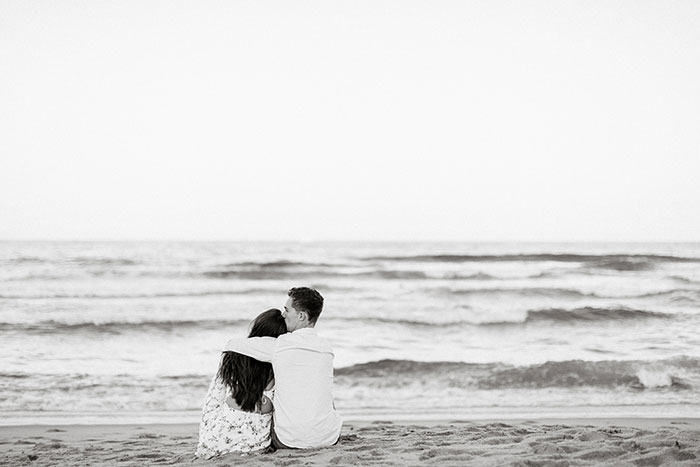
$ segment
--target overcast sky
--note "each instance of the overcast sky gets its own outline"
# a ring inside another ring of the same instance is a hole
[[[50,1],[0,0],[0,239],[271,239],[288,240],[355,239],[700,241],[700,1],[498,1],[391,0],[313,1]]]

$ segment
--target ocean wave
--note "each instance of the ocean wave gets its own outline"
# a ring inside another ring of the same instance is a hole
[[[700,358],[678,357],[660,361],[586,361],[576,360],[556,362],[551,361],[536,365],[516,367],[501,363],[479,364],[456,362],[424,362],[409,360],[384,360],[354,365],[334,370],[338,384],[366,385],[372,387],[401,387],[413,384],[432,385],[460,388],[480,389],[545,388],[603,387],[607,388],[619,386],[637,390],[667,388],[682,390],[693,388],[693,383],[700,379]]]
[[[4,372],[0,372],[0,380],[4,378],[9,379],[26,379],[32,377],[32,375],[25,373],[18,373],[16,372],[12,373]]]
[[[670,290],[648,293],[628,298],[664,298],[673,303],[680,303],[697,304],[700,300],[700,290],[694,289],[673,289],[675,290]]]
[[[179,391],[184,387],[197,387],[204,393],[211,377],[209,374],[167,375],[154,374],[150,375],[124,374],[109,375],[104,374],[66,373],[61,374],[45,373],[32,373],[27,372],[15,374],[0,373],[0,385],[5,378],[19,380],[13,385],[11,381],[6,387],[9,391],[22,392],[28,391],[40,397],[55,398],[57,392],[74,395],[80,391],[98,390],[97,399],[112,400],[103,397],[105,393],[127,395],[131,398],[138,399],[138,393],[151,393],[165,390],[170,392]]]
[[[3,280],[9,282],[32,281],[58,281],[68,279],[77,276],[74,274],[69,274],[63,273],[59,274],[53,273],[31,273],[23,275],[11,277]],[[1,295],[0,298],[4,298]]]
[[[528,311],[525,322],[548,321],[562,322],[583,321],[605,321],[628,320],[655,318],[669,318],[671,315],[664,313],[640,310],[622,307],[612,308],[580,307],[582,308],[567,309],[553,308]]]
[[[342,278],[362,278],[416,280],[434,278],[422,271],[408,270],[396,270],[346,271],[318,268],[315,264],[313,269],[297,269],[282,267],[272,267],[255,269],[235,268],[214,269],[203,271],[173,271],[114,270],[89,270],[50,272],[34,272],[4,279],[11,282],[32,281],[57,281],[73,279],[86,280],[91,277],[146,278],[177,279],[189,278],[198,279],[202,278],[240,280],[284,280]],[[456,274],[445,277],[450,279],[482,280],[492,278],[485,275],[463,275]]]
[[[676,276],[671,276],[668,278],[687,284],[700,284],[700,281],[695,280],[682,276],[674,275]]]
[[[533,255],[518,254],[514,255],[434,255],[399,257],[376,257],[367,259],[378,261],[409,262],[433,262],[456,263],[501,262],[547,262],[580,263],[584,270],[608,270],[624,272],[629,271],[645,271],[654,269],[657,264],[666,262],[677,263],[700,262],[700,258],[695,258],[657,255],[569,255],[545,254]],[[551,277],[556,274],[546,271],[530,277]],[[564,271],[570,273],[576,271]]]
[[[259,294],[280,293],[278,290],[259,288],[261,289],[227,290],[213,290],[182,292],[171,292],[132,294],[107,294],[85,293],[77,293],[67,294],[63,293],[30,295],[0,295],[0,299],[109,299],[138,299],[161,298],[196,297],[235,295],[252,295]]]
[[[510,278],[499,277],[488,274],[481,272],[466,275],[458,274],[453,274],[446,277],[447,279],[460,280],[506,280]]]
[[[69,323],[51,320],[32,323],[16,323],[0,322],[0,331],[7,332],[17,332],[35,334],[73,333],[106,334],[114,334],[131,333],[139,331],[153,331],[170,332],[189,328],[206,329],[220,329],[235,326],[248,325],[251,320],[152,320],[123,322],[113,321],[100,323],[94,322]]]
[[[553,262],[576,263],[586,263],[590,266],[603,269],[630,270],[638,270],[650,267],[655,263],[669,262],[676,263],[685,263],[700,262],[700,258],[665,255],[643,254],[622,254],[600,255],[568,254],[515,254],[493,255],[456,255],[452,254],[436,255],[390,256],[378,256],[361,258],[368,261],[421,262],[441,262],[454,263],[477,262]]]
[[[599,298],[601,297],[593,293],[583,292],[575,289],[559,288],[533,288],[523,287],[521,288],[478,288],[472,289],[450,288],[439,288],[434,290],[439,293],[445,293],[451,295],[458,295],[462,296],[469,295],[513,295],[531,297],[550,297],[573,298]]]
[[[626,386],[636,389],[648,389],[666,387],[673,387],[679,389],[689,389],[690,385],[680,376],[675,373],[681,368],[665,365],[659,368],[656,363],[648,362],[630,362],[614,361],[592,362],[580,361],[549,362],[539,365],[498,370],[479,381],[478,386],[485,389],[518,388],[575,387],[587,386],[600,387]]]
[[[229,263],[221,265],[222,268],[257,268],[262,269],[277,268],[281,269],[286,268],[321,267],[323,268],[334,267],[344,266],[341,264],[317,263],[283,260],[279,260],[277,261],[261,262],[249,261]]]
[[[462,326],[495,328],[499,326],[514,326],[538,323],[565,323],[630,321],[648,319],[673,319],[682,315],[678,315],[620,307],[609,308],[581,307],[583,308],[565,309],[553,308],[532,310],[520,315],[516,315],[510,320],[491,321],[477,316],[457,317],[453,319],[446,319],[442,316],[434,317],[429,314],[423,319],[383,316],[332,316],[324,317],[324,322],[340,325],[345,324],[353,326],[357,323],[368,324],[373,323],[380,326],[392,326],[402,328],[423,328],[444,329]],[[251,321],[247,319],[199,319],[163,320],[85,322],[69,322],[53,320],[40,321],[31,323],[0,322],[0,330],[33,334],[72,333],[109,333],[113,334],[130,333],[146,330],[152,331],[171,332],[178,330],[200,330],[221,329],[230,326],[246,325]]]
[[[10,331],[37,334],[45,334],[74,332],[99,333],[129,333],[144,330],[157,330],[165,332],[187,329],[195,330],[224,328],[229,326],[246,325],[252,320],[241,319],[239,320],[161,320],[88,322],[66,322],[51,320],[26,323],[0,322],[0,331]],[[467,321],[459,320],[444,322],[432,322],[397,318],[367,317],[360,316],[339,318],[331,316],[324,318],[324,322],[349,323],[347,322],[375,323],[381,325],[392,325],[414,327],[424,327],[441,328],[454,326],[479,324]]]
[[[386,270],[380,269],[358,272],[354,271],[324,270],[290,270],[269,268],[271,269],[252,270],[238,269],[210,270],[202,273],[205,277],[221,279],[281,280],[295,278],[308,278],[312,277],[362,279],[367,278],[413,280],[433,279],[440,280],[472,280],[476,281],[503,280],[512,279],[495,276],[481,272],[470,274],[451,273],[447,274],[431,274],[424,271],[412,270]]]
[[[81,256],[79,257],[70,258],[66,261],[88,266],[130,266],[142,264],[142,262],[127,258],[99,257]]]
[[[9,258],[1,262],[6,262],[10,264],[30,264],[43,263],[49,261],[40,257],[32,256],[18,256],[20,257]]]
[[[473,325],[479,325],[481,322],[460,319],[454,320],[437,321],[414,319],[394,318],[388,317],[366,316],[346,316],[342,317],[325,317],[323,322],[350,322],[373,323],[381,325],[394,325],[421,328],[444,328],[456,326]]]
[[[491,295],[495,296],[502,295],[508,296],[512,295],[526,297],[571,298],[606,298],[629,299],[664,298],[671,302],[679,302],[696,303],[700,302],[700,289],[675,289],[628,295],[605,295],[593,292],[585,292],[575,289],[568,288],[526,287],[507,288],[503,287],[485,288],[468,288],[436,287],[428,290],[435,293],[447,295],[468,296]]]
[[[530,310],[519,316],[515,316],[510,320],[501,319],[496,321],[476,317],[470,318],[462,318],[450,320],[434,320],[429,317],[424,320],[373,316],[369,317],[360,316],[356,317],[345,316],[341,318],[329,317],[325,318],[326,321],[353,321],[370,322],[385,324],[401,325],[411,327],[427,327],[442,328],[458,326],[485,326],[489,327],[521,325],[528,323],[549,322],[560,323],[573,322],[598,322],[632,320],[653,319],[672,319],[683,315],[655,312],[622,307],[603,308],[589,307],[582,307],[573,309],[553,308]]]
[[[588,267],[596,269],[612,270],[617,271],[644,271],[653,269],[657,261],[646,258],[620,258],[618,259],[605,259],[597,261],[593,261],[587,264]]]
[[[127,266],[138,265],[142,262],[128,258],[91,256],[63,257],[45,258],[34,256],[18,256],[20,257],[9,258],[4,260],[11,264],[75,264],[87,266]]]
[[[359,316],[327,317],[324,321],[338,321],[342,322],[353,321],[391,325],[398,325],[410,327],[423,327],[444,328],[458,326],[486,326],[492,328],[499,326],[508,326],[521,325],[529,323],[538,323],[551,322],[555,323],[596,322],[650,319],[672,319],[682,315],[678,315],[620,307],[604,308],[588,307],[580,307],[571,309],[553,308],[530,310],[509,320],[500,319],[496,321],[475,317],[471,317],[448,320],[432,319],[429,315],[425,320],[374,316]]]
[[[326,278],[331,277],[362,278],[399,279],[409,280],[416,279],[425,279],[430,277],[425,272],[421,271],[387,270],[381,270],[357,272],[348,272],[321,270],[315,270],[305,271],[277,269],[259,270],[224,269],[222,270],[212,270],[203,272],[202,275],[209,278],[220,279],[270,280],[299,279],[305,278],[320,277]]]

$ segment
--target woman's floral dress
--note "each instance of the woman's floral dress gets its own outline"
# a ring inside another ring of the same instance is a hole
[[[195,455],[200,458],[208,458],[232,452],[241,453],[248,453],[261,450],[269,446],[271,442],[271,433],[272,413],[263,414],[247,412],[231,408],[226,402],[226,398],[229,392],[220,378],[215,375],[211,382],[204,404],[199,430],[199,442]],[[264,396],[273,399],[273,391],[264,391]]]

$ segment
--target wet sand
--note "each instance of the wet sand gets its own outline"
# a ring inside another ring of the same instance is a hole
[[[232,454],[208,460],[194,459],[193,454],[197,441],[197,424],[133,425],[41,425],[0,427],[0,465],[62,466],[85,465],[120,466],[167,465],[222,466],[237,465],[266,466],[286,466],[297,465],[326,466],[331,464],[339,466],[370,465],[403,466],[437,465],[450,466],[590,466],[597,465],[634,466],[700,466],[700,419],[680,419],[605,419],[486,420],[476,421],[402,421],[346,422],[343,428],[340,443],[333,447],[308,450],[278,451],[274,453],[243,456]]]

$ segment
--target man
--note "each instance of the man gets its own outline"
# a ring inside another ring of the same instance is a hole
[[[315,326],[323,307],[323,297],[316,290],[305,287],[289,289],[283,314],[288,332],[276,338],[268,337],[257,337],[229,340],[224,350],[234,351],[262,361],[272,363],[275,379],[274,411],[273,416],[272,444],[276,449],[293,448],[311,448],[336,444],[343,423],[335,408],[332,395],[333,375],[333,352],[331,346],[316,333]]]

